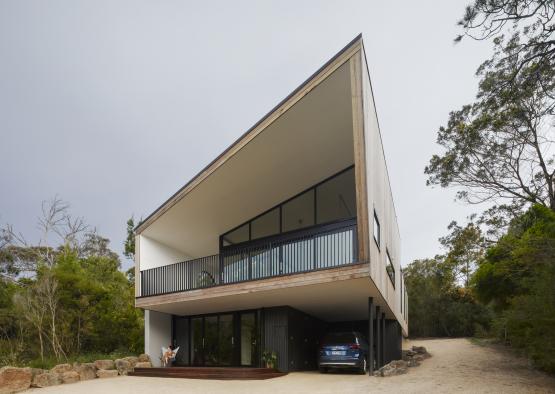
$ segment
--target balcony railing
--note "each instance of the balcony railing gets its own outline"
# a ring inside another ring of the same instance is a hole
[[[204,257],[141,271],[141,297],[186,291],[222,285],[319,270],[357,263],[357,229],[355,220],[347,220],[331,224],[318,226],[307,229],[262,239],[224,248],[221,254]]]

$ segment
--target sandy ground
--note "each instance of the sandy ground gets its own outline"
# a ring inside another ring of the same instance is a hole
[[[404,347],[415,345],[425,345],[433,357],[424,361],[421,366],[410,369],[408,374],[386,378],[369,377],[365,375],[331,373],[323,375],[316,372],[292,373],[284,377],[261,381],[215,381],[165,378],[123,377],[109,379],[86,381],[73,384],[30,390],[33,392],[45,394],[54,393],[117,394],[176,393],[288,393],[398,393],[555,393],[555,378],[529,368],[525,360],[516,358],[503,349],[478,346],[465,339],[435,339],[431,340],[417,340],[405,343]]]

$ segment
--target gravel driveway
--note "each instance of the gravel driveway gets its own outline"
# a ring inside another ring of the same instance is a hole
[[[530,369],[525,360],[513,357],[507,351],[475,345],[466,339],[434,339],[409,341],[403,346],[419,345],[426,346],[433,357],[424,361],[421,366],[409,369],[409,374],[386,378],[381,378],[350,374],[330,374],[322,375],[316,372],[292,373],[284,377],[261,381],[213,381],[165,378],[121,377],[109,379],[87,381],[48,388],[30,390],[38,394],[63,393],[102,394],[116,393],[120,394],[175,393],[259,393],[263,392],[276,393],[374,393],[496,393],[555,393],[555,378]]]

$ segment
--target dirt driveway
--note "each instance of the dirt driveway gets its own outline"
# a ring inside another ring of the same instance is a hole
[[[263,381],[216,381],[160,378],[126,377],[88,381],[42,389],[31,390],[37,394],[64,393],[103,394],[116,393],[120,394],[179,393],[277,393],[404,393],[555,393],[555,378],[530,369],[525,360],[515,358],[505,351],[476,345],[465,339],[436,339],[407,342],[404,346],[417,345],[425,345],[433,357],[424,361],[420,367],[410,369],[408,374],[386,378],[380,378],[351,374],[292,373],[284,377]]]

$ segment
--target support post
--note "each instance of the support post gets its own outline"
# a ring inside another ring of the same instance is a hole
[[[381,353],[380,357],[382,364],[382,366],[385,365],[385,335],[386,337],[385,328],[385,321],[386,323],[385,317],[385,313],[382,313],[381,318],[381,325],[382,323],[381,330],[382,337],[381,346]]]
[[[374,371],[374,326],[374,311],[373,298],[369,296],[368,301],[368,342],[369,346],[368,361],[368,367],[369,375],[372,376]]]
[[[383,337],[381,316],[382,316],[379,306],[376,306],[376,349],[377,369],[381,368],[383,365],[382,353],[383,343]]]

